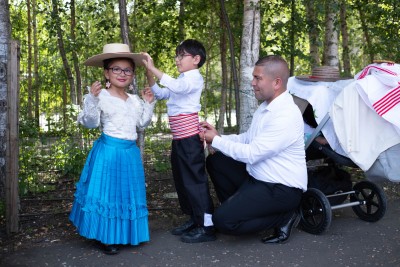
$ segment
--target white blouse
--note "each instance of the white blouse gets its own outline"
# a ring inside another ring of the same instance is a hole
[[[125,101],[117,97],[113,96],[106,90],[102,89],[99,95],[96,97],[91,94],[84,95],[84,100],[83,109],[78,116],[78,123],[79,123],[88,128],[94,128],[99,127],[106,134],[113,137],[128,140],[137,140],[137,134],[136,127],[142,129],[148,126],[151,121],[156,100],[150,103],[144,101],[136,95],[128,94],[129,98]]]

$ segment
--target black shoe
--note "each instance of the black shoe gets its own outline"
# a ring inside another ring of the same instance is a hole
[[[182,225],[175,228],[171,230],[171,234],[176,235],[182,235],[182,234],[190,232],[192,229],[196,228],[196,224],[190,219]]]
[[[198,243],[202,242],[215,241],[216,237],[214,227],[210,226],[212,227],[197,227],[190,231],[191,232],[186,233],[181,236],[181,241],[187,243]]]
[[[290,219],[285,225],[281,227],[276,229],[275,234],[274,236],[270,237],[264,237],[261,241],[266,244],[279,244],[286,243],[289,239],[293,228],[297,226],[300,220],[300,216],[296,210]]]
[[[118,246],[114,245],[104,245],[103,248],[103,252],[108,255],[115,255],[119,253],[119,249]]]

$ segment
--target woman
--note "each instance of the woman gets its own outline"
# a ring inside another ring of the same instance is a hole
[[[144,172],[139,150],[136,144],[137,135],[136,127],[143,128],[150,123],[155,103],[153,93],[148,89],[143,90],[142,95],[143,100],[136,95],[126,93],[126,88],[132,84],[136,64],[142,64],[140,54],[131,53],[128,46],[124,44],[106,44],[103,49],[103,53],[93,56],[83,63],[88,66],[103,67],[106,84],[104,89],[99,81],[94,82],[90,88],[90,93],[85,96],[83,109],[78,118],[78,122],[88,128],[100,127],[102,133],[100,137],[94,144],[89,154],[77,185],[72,211],[69,218],[77,228],[80,235],[90,239],[95,239],[102,242],[105,254],[118,254],[118,244],[125,244],[136,245],[140,243],[149,241],[148,214],[146,203],[146,198]]]

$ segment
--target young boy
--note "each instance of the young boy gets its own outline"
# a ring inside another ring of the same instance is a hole
[[[147,53],[143,53],[146,57],[144,63],[147,69],[147,79],[156,99],[167,99],[167,110],[171,131],[173,135],[171,157],[171,165],[176,189],[180,205],[183,213],[189,215],[190,219],[182,225],[173,229],[171,233],[175,235],[181,235],[181,242],[196,243],[216,240],[215,232],[211,218],[214,207],[210,196],[208,178],[205,171],[204,147],[198,135],[200,131],[198,113],[201,109],[200,100],[204,82],[199,70],[206,60],[206,54],[204,46],[198,40],[186,39],[176,49],[175,63],[180,74],[176,79],[164,73],[155,67],[151,57]],[[165,87],[161,87],[154,81],[154,76],[158,78],[160,84]]]

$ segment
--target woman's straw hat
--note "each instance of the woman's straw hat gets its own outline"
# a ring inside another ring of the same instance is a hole
[[[318,82],[316,81],[332,82],[339,81],[337,80],[351,79],[351,77],[340,77],[339,69],[335,67],[331,66],[320,66],[312,69],[312,74],[310,75],[304,75],[296,76],[296,78],[302,80],[307,81]]]
[[[145,57],[145,56],[139,53],[131,53],[128,45],[127,44],[119,43],[110,43],[112,44],[108,44],[104,45],[103,49],[103,53],[93,56],[88,59],[84,62],[84,65],[89,66],[99,67],[103,67],[103,61],[107,59],[118,58],[128,58],[133,59],[136,65],[138,66],[142,66],[144,65],[142,61]]]

